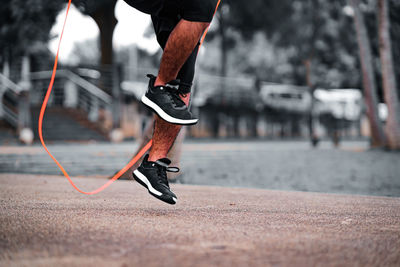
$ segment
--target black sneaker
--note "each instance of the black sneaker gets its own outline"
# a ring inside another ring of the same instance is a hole
[[[177,89],[169,85],[178,85],[176,84],[172,84],[164,86],[154,86],[154,84],[156,77],[149,74],[147,75],[150,79],[148,89],[141,99],[142,103],[153,110],[156,113],[164,120],[168,122],[173,124],[186,125],[192,125],[197,123],[198,119],[193,117],[191,113],[188,108],[180,97]]]
[[[166,172],[179,172],[179,168],[175,167],[167,167],[171,162],[169,159],[165,158],[158,160],[155,162],[148,161],[148,155],[146,155],[138,169],[133,172],[133,176],[136,181],[143,186],[147,188],[149,193],[155,197],[161,200],[170,204],[176,204],[177,198],[175,194],[170,190]]]

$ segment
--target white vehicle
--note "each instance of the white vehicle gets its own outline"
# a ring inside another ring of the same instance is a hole
[[[282,109],[290,112],[299,113],[308,113],[311,107],[311,103],[312,99],[308,87],[304,87],[291,85],[277,84],[262,84],[261,88],[260,93],[261,98],[266,106],[271,108],[278,109]]]
[[[328,90],[324,89],[318,89],[314,91],[314,96],[317,101],[315,107],[314,114],[330,113],[334,118],[338,119],[342,119],[350,121],[354,121],[359,120],[362,113],[362,94],[360,90],[356,89],[332,89]]]

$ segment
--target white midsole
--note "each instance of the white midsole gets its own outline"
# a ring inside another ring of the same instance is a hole
[[[179,119],[174,118],[166,113],[157,105],[149,99],[144,95],[143,95],[141,99],[141,101],[145,104],[149,106],[155,110],[157,114],[165,120],[171,123],[178,124],[192,124],[197,123],[198,119],[185,120]]]
[[[137,170],[135,170],[134,173],[136,177],[146,184],[149,191],[154,194],[160,196],[162,195],[162,193],[153,188],[151,184],[145,176]]]

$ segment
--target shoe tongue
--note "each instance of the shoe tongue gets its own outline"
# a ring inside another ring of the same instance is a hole
[[[163,158],[158,160],[157,159],[156,163],[164,167],[168,167],[171,162],[168,158]]]

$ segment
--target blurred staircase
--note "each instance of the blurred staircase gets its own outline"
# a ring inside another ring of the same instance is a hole
[[[47,107],[43,123],[43,134],[46,141],[109,141],[109,133],[118,128],[120,123],[120,104],[121,100],[119,82],[120,75],[117,66],[104,66],[101,72],[93,70],[79,75],[67,69],[58,70],[54,81],[52,93],[48,99]],[[0,124],[0,140],[14,139],[15,136],[26,144],[39,140],[38,131],[38,123],[40,108],[47,91],[47,86],[53,75],[52,71],[29,72],[29,60],[25,60],[21,72],[21,77],[13,79],[20,82],[14,82],[10,77],[8,69],[0,74],[0,119],[4,125]],[[101,77],[102,87],[112,89],[111,95],[98,87],[93,81]],[[104,116],[108,119],[106,124]]]
[[[43,122],[43,136],[46,141],[107,141],[109,140],[106,133],[95,123],[89,121],[85,112],[76,109],[59,107],[51,107],[46,109]],[[40,108],[31,108],[32,124],[32,128],[35,140],[39,140],[38,131],[38,121],[40,110]]]

